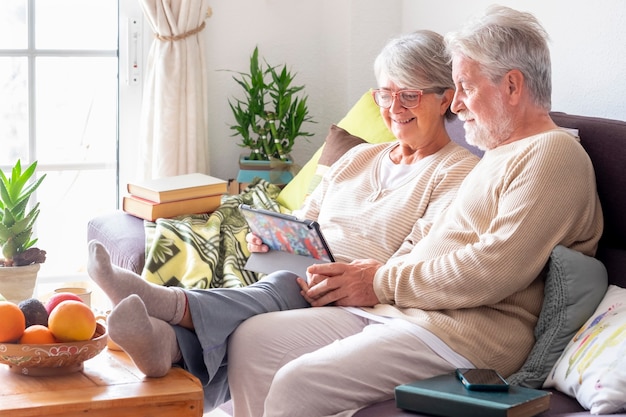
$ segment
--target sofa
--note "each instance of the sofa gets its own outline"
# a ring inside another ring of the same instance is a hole
[[[626,200],[626,177],[623,166],[626,156],[626,122],[622,121],[552,112],[551,116],[558,126],[577,130],[580,142],[591,158],[596,174],[598,190],[604,213],[605,227],[596,256],[603,266],[608,282],[597,282],[603,295],[608,284],[612,288],[613,304],[600,317],[610,316],[610,326],[604,326],[615,330],[610,341],[605,341],[606,351],[597,356],[607,362],[609,349],[615,356],[612,362],[599,364],[610,371],[595,370],[588,378],[585,373],[579,376],[581,382],[563,381],[561,385],[545,388],[551,392],[551,409],[539,415],[566,417],[590,415],[589,407],[594,412],[605,412],[607,406],[623,410],[626,399],[626,316],[621,301],[615,302],[615,298],[626,300]],[[377,108],[371,101],[370,95],[366,92],[345,117],[330,132],[324,144],[303,167],[299,174],[285,187],[279,196],[279,203],[290,209],[295,209],[314,187],[326,168],[348,148],[364,140],[370,142],[392,139],[383,124]],[[140,273],[144,265],[145,241],[143,220],[118,211],[94,217],[88,224],[88,240],[97,239],[105,245],[111,254],[112,261],[119,266]],[[393,399],[361,409],[356,417],[420,416],[397,408]],[[465,144],[462,123],[456,119],[447,126],[452,139],[480,155],[480,151]],[[608,399],[597,394],[599,381],[592,380],[599,372],[608,375]],[[590,328],[595,314],[586,312],[580,323]],[[605,307],[606,298],[596,301],[590,308],[592,313],[597,308]],[[586,285],[597,286],[590,276]],[[576,313],[576,306],[571,304],[569,314]],[[577,347],[573,342],[567,345],[567,351]],[[626,411],[619,411],[618,416],[626,417]],[[584,334],[582,325],[576,337]],[[585,336],[588,343],[595,334]],[[228,412],[230,408],[227,403],[222,409]],[[565,334],[568,340],[573,334]],[[593,405],[599,401],[603,406]]]

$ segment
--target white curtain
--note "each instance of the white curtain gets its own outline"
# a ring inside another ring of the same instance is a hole
[[[144,179],[178,175],[196,172],[209,173],[209,160],[207,140],[207,117],[206,113],[207,95],[205,49],[204,35],[205,19],[211,15],[207,0],[139,0],[147,20],[155,34],[155,38],[151,46],[145,71],[144,88],[140,127],[141,139],[139,147],[141,158],[138,175]]]

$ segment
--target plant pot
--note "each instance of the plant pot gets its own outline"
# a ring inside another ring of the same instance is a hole
[[[237,178],[238,183],[243,184],[252,182],[255,177],[259,177],[273,184],[281,185],[285,185],[294,177],[293,170],[294,165],[292,160],[285,161],[275,160],[269,161],[249,160],[246,156],[241,156],[239,162],[240,169]]]
[[[7,300],[17,304],[18,303],[33,296],[34,290],[36,285],[37,277],[41,264],[35,262],[35,264],[13,267],[0,267],[0,292]]]

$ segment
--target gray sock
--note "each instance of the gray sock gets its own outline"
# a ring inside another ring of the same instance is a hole
[[[160,377],[165,375],[176,361],[180,360],[181,356],[174,329],[166,322],[149,316],[144,304],[137,295],[131,295],[119,303],[113,310],[107,319],[109,335],[113,341],[119,345],[131,358],[139,370],[149,377]]]
[[[179,324],[184,315],[187,303],[186,295],[182,289],[175,287],[165,287],[147,282],[140,276],[131,271],[116,266],[111,263],[110,256],[106,249],[100,242],[93,240],[88,243],[89,252],[88,265],[88,272],[91,278],[106,294],[114,306],[130,295],[137,294],[145,305],[149,316],[163,320],[171,324]]]

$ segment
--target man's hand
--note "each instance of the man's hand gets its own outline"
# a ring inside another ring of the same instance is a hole
[[[317,264],[307,267],[308,283],[299,277],[298,281],[301,287],[303,297],[313,306],[335,305],[340,306],[373,306],[380,302],[374,292],[373,283],[376,271],[383,265],[379,262],[371,259],[365,260],[356,260],[348,264],[340,263]]]

